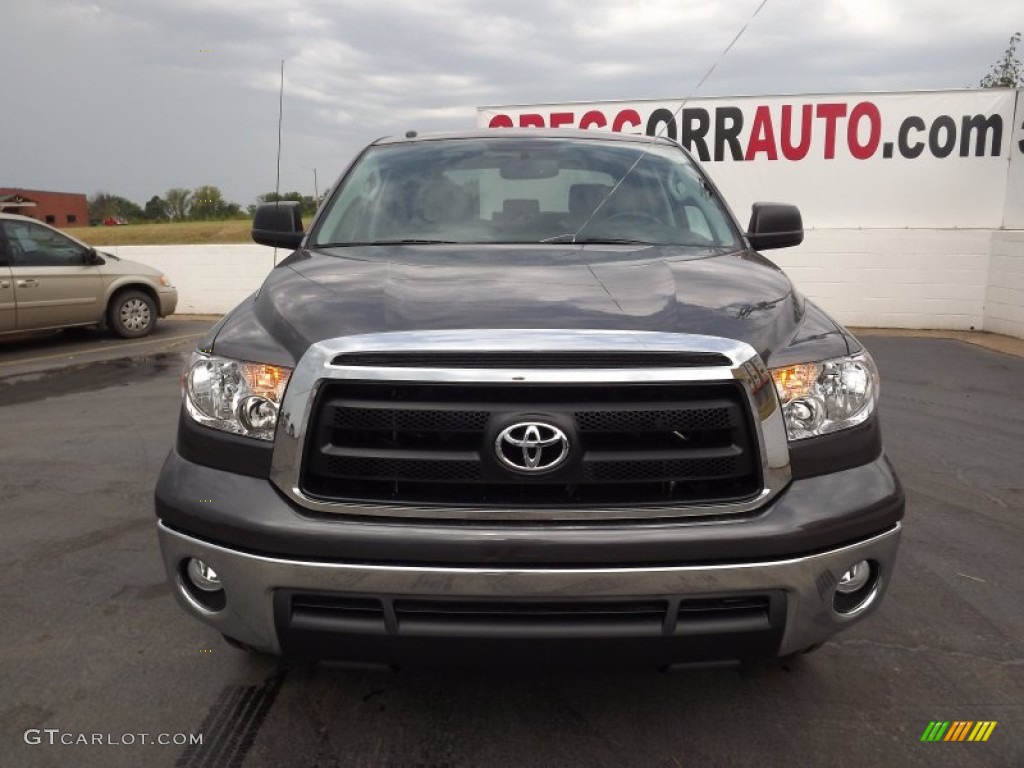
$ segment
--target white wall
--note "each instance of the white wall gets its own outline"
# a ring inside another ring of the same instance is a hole
[[[985,329],[994,332],[1024,338],[1024,230],[1004,230],[993,233],[993,244],[986,287],[986,308]]]
[[[985,305],[993,230],[867,230],[831,229],[806,231],[804,243],[799,247],[766,252],[767,256],[782,267],[805,295],[813,299],[844,325],[871,327],[918,328],[977,330],[985,328]]]
[[[1018,149],[1018,154],[1011,156],[1007,173],[1005,206],[1002,225],[1004,229],[1015,230],[1024,229],[1024,89],[1018,89],[1016,97],[1016,105],[1010,147]]]
[[[259,287],[267,274],[273,267],[274,249],[256,244],[230,245],[98,246],[99,251],[106,252],[151,266],[164,272],[179,291],[178,314],[221,314],[226,313]],[[278,262],[288,255],[288,251],[277,249]]]
[[[787,272],[804,294],[815,300],[840,322],[854,326],[963,330],[986,330],[1024,338],[1024,230],[852,229],[807,230],[803,245],[766,254]],[[253,245],[126,246],[99,249],[162,269],[179,290],[179,314],[224,314],[257,289],[273,265],[274,249]],[[277,250],[278,261],[288,254],[283,250]]]

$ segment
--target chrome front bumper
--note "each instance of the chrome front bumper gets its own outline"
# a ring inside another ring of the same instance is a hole
[[[274,613],[274,591],[282,588],[346,594],[434,598],[579,599],[681,595],[689,597],[736,592],[783,590],[786,594],[786,621],[778,656],[784,656],[820,642],[869,614],[879,604],[891,577],[901,531],[899,524],[882,534],[842,548],[792,559],[712,565],[600,568],[498,568],[377,565],[293,560],[253,555],[221,547],[182,534],[159,523],[158,532],[165,565],[176,596],[185,610],[217,630],[262,651],[281,654]],[[842,574],[860,559],[876,562],[879,574],[874,591],[861,608],[847,615],[833,610],[833,593]],[[220,611],[207,610],[190,596],[183,584],[181,563],[191,557],[201,558],[218,573],[226,595],[226,606]]]

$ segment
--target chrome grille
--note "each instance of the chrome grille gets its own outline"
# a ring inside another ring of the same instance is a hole
[[[533,352],[416,352],[352,352],[337,356],[331,364],[341,366],[455,368],[473,369],[498,368],[594,369],[624,367],[656,367],[675,368],[729,366],[731,360],[723,354],[706,352],[632,352],[626,353],[565,351],[541,353]]]

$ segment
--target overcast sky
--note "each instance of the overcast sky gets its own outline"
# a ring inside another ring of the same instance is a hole
[[[0,143],[0,185],[82,192],[108,191],[142,203],[174,186],[218,185],[227,198],[244,205],[274,187],[280,59],[286,60],[281,189],[312,193],[315,167],[321,188],[331,183],[354,153],[371,139],[387,134],[473,127],[477,105],[687,96],[762,0],[173,0],[2,0]],[[1024,28],[1022,0],[770,0],[696,96],[973,87],[1005,49],[1011,33]]]

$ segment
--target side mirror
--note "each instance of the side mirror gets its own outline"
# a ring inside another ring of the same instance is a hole
[[[99,252],[92,248],[86,252],[84,259],[86,264],[92,266],[104,265],[106,261]]]
[[[803,240],[802,216],[796,206],[786,204],[757,202],[753,204],[747,236],[753,249],[758,251],[799,245]]]
[[[270,246],[292,248],[298,247],[304,235],[300,211],[300,203],[293,201],[281,201],[259,205],[254,214],[252,230],[252,238],[256,243]]]

